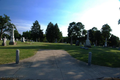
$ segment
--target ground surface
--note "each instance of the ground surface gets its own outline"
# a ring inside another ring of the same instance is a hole
[[[94,65],[88,66],[87,63],[80,61],[77,60],[70,56],[66,51],[62,50],[39,50],[35,55],[31,57],[20,61],[20,63],[18,64],[11,63],[9,64],[0,65],[0,78],[4,77],[5,78],[19,78],[20,80],[24,80],[29,79],[29,80],[33,79],[40,80],[82,80],[93,79],[103,77],[120,77],[120,68],[113,68],[101,66]]]
[[[119,48],[115,48],[105,47],[105,48],[101,46],[91,46],[93,47],[88,49],[88,50],[80,48],[80,46],[77,46],[64,43],[53,43],[37,42],[28,42],[22,43],[24,42],[17,41],[17,45],[9,45],[9,41],[7,41],[7,46],[2,46],[0,45],[0,66],[2,64],[12,63],[10,62],[15,62],[16,52],[17,49],[21,50],[20,51],[20,60],[30,57],[36,54],[36,52],[40,49],[48,49],[59,50],[63,50],[67,51],[70,55],[78,60],[85,62],[88,62],[88,53],[91,52],[92,52],[92,64],[111,67],[116,67],[120,68],[120,50],[117,49]],[[0,41],[0,43],[1,45],[2,43],[2,41]]]

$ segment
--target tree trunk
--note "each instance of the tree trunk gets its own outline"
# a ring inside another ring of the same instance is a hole
[[[2,39],[2,30],[1,28],[0,40]]]

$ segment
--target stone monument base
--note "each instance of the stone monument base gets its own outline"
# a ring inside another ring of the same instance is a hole
[[[86,40],[86,42],[84,46],[87,47],[91,48],[90,40]]]
[[[2,43],[2,46],[6,46],[6,43]]]
[[[9,42],[9,45],[16,45],[18,43],[14,42]]]

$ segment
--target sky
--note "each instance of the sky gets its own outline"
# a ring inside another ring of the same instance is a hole
[[[118,25],[118,21],[120,18],[120,0],[0,0],[0,15],[5,16],[2,14],[5,14],[9,16],[11,20],[11,23],[15,24],[19,33],[22,34],[22,32],[28,31],[31,30],[31,27],[35,21],[37,19],[41,27],[41,30],[42,28],[44,33],[45,33],[47,26],[51,21],[54,24],[58,23],[59,28],[62,33],[64,37],[67,36],[68,32],[67,31],[69,24],[69,23],[74,22],[82,22],[86,30],[88,30],[94,27],[97,27],[98,30],[100,30],[104,24],[107,24],[111,27],[112,31],[111,33],[119,37],[120,39],[120,25]]]

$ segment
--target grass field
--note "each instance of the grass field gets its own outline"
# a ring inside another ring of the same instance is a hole
[[[37,51],[37,50],[42,49],[59,49],[67,51],[70,55],[79,60],[86,62],[88,62],[88,53],[91,52],[92,52],[92,64],[100,65],[104,66],[115,67],[120,67],[120,50],[119,50],[115,48],[114,49],[112,48],[95,47],[89,48],[89,50],[82,49],[78,46],[73,45],[71,46],[70,44],[60,43],[50,43],[34,42],[35,43],[27,42],[23,43],[18,41],[17,44],[18,45],[8,45],[9,41],[7,41],[7,46],[2,46],[2,41],[0,41],[0,64],[4,64],[12,62],[15,62],[15,56],[16,56],[15,54],[17,49],[21,50],[20,51],[20,59],[28,58],[29,57],[34,55]]]

